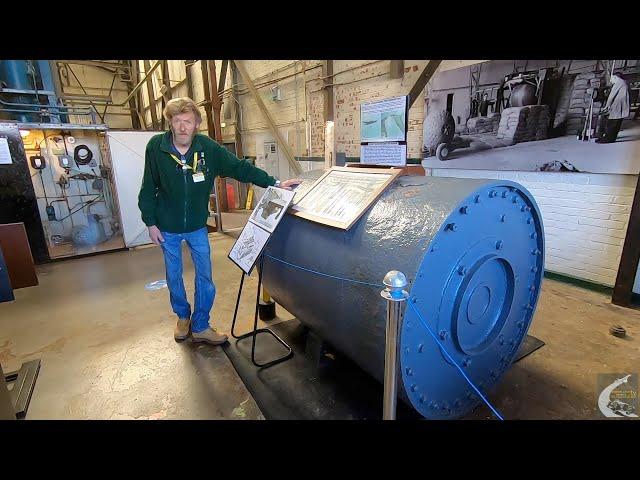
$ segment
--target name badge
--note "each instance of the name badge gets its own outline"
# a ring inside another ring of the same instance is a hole
[[[201,182],[205,180],[205,177],[203,172],[197,172],[199,173],[195,173],[192,177],[194,182]]]

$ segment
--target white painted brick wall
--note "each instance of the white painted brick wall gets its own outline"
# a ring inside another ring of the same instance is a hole
[[[432,169],[432,176],[475,178],[508,179],[520,183],[532,193],[541,211],[545,232],[545,270],[571,276],[612,287],[615,282],[628,222],[637,176],[627,175],[580,174],[545,172],[521,172],[445,169]]]

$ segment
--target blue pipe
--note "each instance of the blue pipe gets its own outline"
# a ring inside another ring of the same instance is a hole
[[[1,60],[0,65],[0,81],[4,83],[7,89],[28,90],[54,91],[55,87],[49,61],[45,60]],[[47,100],[45,104],[41,103],[41,99],[44,95],[31,95],[6,93],[2,95],[11,98],[11,102],[2,101],[4,105],[21,106],[27,108],[40,108],[44,107],[49,110],[48,115],[52,123],[68,122],[68,117],[60,114],[60,109],[65,107],[58,105],[58,98],[54,95],[46,96]],[[39,112],[28,110],[2,109],[2,112],[11,112],[15,114],[2,115],[8,119],[24,122],[36,121],[43,116]]]

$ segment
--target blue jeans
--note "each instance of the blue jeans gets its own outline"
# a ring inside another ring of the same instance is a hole
[[[210,255],[210,249],[207,228],[205,227],[197,231],[186,233],[177,233],[161,232],[164,240],[161,244],[164,256],[167,284],[170,294],[170,303],[175,314],[180,318],[191,318],[191,308],[188,302],[182,276],[183,272],[182,253],[182,241],[185,240],[190,249],[195,271],[195,309],[191,321],[192,332],[200,332],[209,327],[210,311],[213,305],[216,290],[212,280],[212,269]]]

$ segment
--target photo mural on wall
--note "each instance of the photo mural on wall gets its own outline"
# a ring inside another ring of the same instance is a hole
[[[424,166],[428,168],[445,168],[524,171],[562,171],[623,174],[640,174],[640,60],[490,60],[451,70],[436,73],[426,86],[422,153]]]

